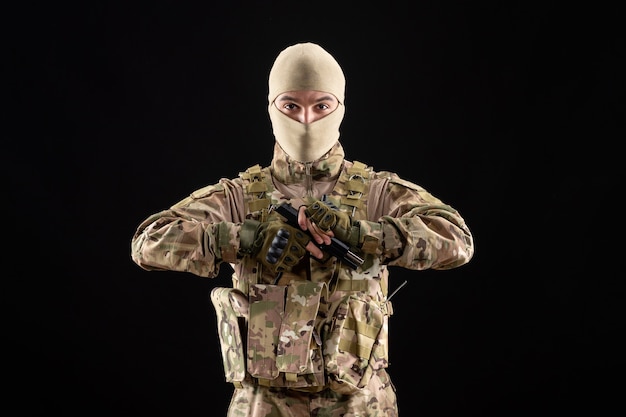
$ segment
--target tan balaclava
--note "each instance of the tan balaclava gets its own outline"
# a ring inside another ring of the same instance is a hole
[[[345,89],[345,79],[342,69],[332,55],[315,43],[299,43],[286,48],[277,57],[270,72],[269,79],[268,109],[273,128],[273,132],[277,142],[288,156],[300,162],[309,162],[317,160],[325,154],[335,145],[339,138],[339,128],[345,113],[344,99]],[[278,95],[290,91],[299,91],[301,90],[314,90],[333,94],[339,100],[339,105],[335,111],[312,123],[304,124],[290,118],[279,110],[274,102]]]

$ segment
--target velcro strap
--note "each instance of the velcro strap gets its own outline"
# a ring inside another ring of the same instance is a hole
[[[372,326],[363,321],[358,321],[352,317],[347,317],[344,326],[348,329],[355,330],[357,334],[365,336],[373,340],[375,339],[380,331],[380,327]]]
[[[364,292],[369,290],[369,284],[368,280],[338,279],[336,286],[336,290],[343,291],[359,291]]]
[[[293,373],[285,373],[285,379],[288,381],[292,382],[296,382],[298,381],[298,377],[297,374]]]
[[[260,193],[264,192],[268,190],[267,184],[265,182],[259,181],[255,181],[248,184],[247,183],[246,190],[247,192],[252,194],[253,193]]]
[[[243,253],[248,253],[248,254],[252,252],[257,230],[261,223],[258,221],[250,219],[246,219],[243,223],[240,229],[240,251]]]
[[[367,166],[364,164],[358,161],[354,161],[353,166],[347,169],[348,174],[353,175],[360,176],[364,178],[368,178],[369,176],[368,172],[366,170]]]
[[[248,204],[249,206],[250,211],[253,212],[261,210],[270,206],[270,199],[268,198],[261,198],[259,199],[254,199],[250,200]]]
[[[361,200],[359,195],[349,195],[345,196],[341,196],[341,204],[359,208],[359,209],[363,208],[363,201]]]
[[[260,165],[258,164],[257,164],[249,168],[243,173],[241,173],[241,177],[248,180],[253,181],[257,180],[258,181],[262,179],[262,170]]]
[[[230,232],[228,226],[226,222],[220,222],[218,225],[218,244],[220,251],[220,256],[223,261],[230,263],[234,263],[236,260],[236,252],[234,247],[230,241]]]
[[[361,248],[364,253],[372,254],[376,252],[379,246],[379,239],[373,236],[366,235],[361,245]]]
[[[366,359],[370,357],[371,352],[373,344],[369,348],[365,346],[360,344],[361,342],[358,344],[342,338],[339,342],[339,349],[343,351],[349,352],[363,359]]]
[[[351,192],[362,193],[364,193],[366,189],[366,185],[363,181],[355,180],[357,179],[352,179],[347,181],[346,185],[346,189]]]

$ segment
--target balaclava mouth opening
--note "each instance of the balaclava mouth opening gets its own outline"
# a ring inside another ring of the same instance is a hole
[[[288,156],[300,162],[311,162],[317,160],[329,151],[337,142],[340,134],[339,129],[345,113],[345,79],[342,69],[332,55],[315,43],[299,43],[286,48],[277,57],[270,72],[269,79],[268,109],[273,128],[273,132],[277,142]],[[292,119],[280,111],[274,103],[277,96],[288,91],[301,91],[304,90],[314,90],[332,94],[337,98],[339,105],[336,110],[324,117],[311,123],[305,124]]]

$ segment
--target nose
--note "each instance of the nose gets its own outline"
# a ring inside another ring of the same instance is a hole
[[[302,111],[300,123],[301,122],[306,124],[310,123],[314,121],[315,114],[312,108],[306,108]]]

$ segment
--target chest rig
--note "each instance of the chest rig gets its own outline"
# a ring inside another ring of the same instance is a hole
[[[367,202],[370,174],[366,165],[358,161],[354,161],[351,167],[343,169],[331,194],[326,197],[336,206],[347,211],[357,220],[367,219]],[[269,168],[263,168],[257,164],[240,173],[240,177],[244,183],[244,193],[247,215],[259,220],[265,220],[271,204],[278,203],[272,200],[272,193],[274,189]]]
[[[218,314],[226,380],[240,386],[244,379],[265,386],[285,387],[306,391],[319,391],[329,386],[338,392],[349,393],[362,388],[376,370],[387,366],[386,331],[388,314],[378,303],[363,295],[356,295],[367,288],[367,280],[339,279],[333,287],[344,297],[330,302],[328,281],[292,281],[287,285],[262,284],[260,263],[247,256],[240,265],[237,281],[233,281],[235,291],[225,288],[215,289],[211,296]],[[356,219],[367,219],[367,202],[370,174],[365,163],[353,162],[350,167],[342,170],[332,191],[326,198],[337,207],[348,212]],[[267,221],[273,205],[281,203],[281,197],[273,185],[270,170],[257,164],[240,173],[243,184],[246,217],[261,221]],[[239,329],[242,318],[245,322],[243,334]]]
[[[372,169],[360,161],[348,162],[343,161],[350,166],[343,167],[331,192],[323,197],[332,205],[348,213],[356,220],[368,220],[367,207]],[[280,193],[274,193],[275,189],[269,167],[263,168],[257,164],[240,173],[240,177],[243,182],[244,200],[246,207],[246,217],[261,221],[267,220],[272,204],[278,204],[282,202]],[[342,280],[335,285],[335,290],[350,291],[364,291],[367,283],[363,281]],[[248,265],[248,271],[254,270],[257,274],[246,274],[251,284],[259,282],[261,265],[254,262],[256,266]],[[377,245],[377,242],[366,241],[361,245],[366,251],[368,245]],[[240,282],[242,291],[247,292],[248,287],[245,282]]]

